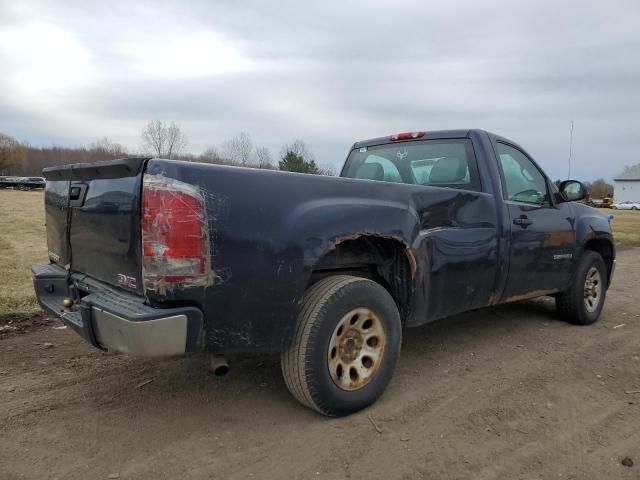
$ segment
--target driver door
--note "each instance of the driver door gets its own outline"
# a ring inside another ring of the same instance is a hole
[[[498,141],[496,147],[503,179],[504,200],[508,207],[510,218],[510,257],[508,280],[501,300],[511,300],[540,293],[563,290],[568,286],[575,249],[575,223],[569,202],[555,204],[551,197],[547,179],[531,159],[523,152],[514,146]]]

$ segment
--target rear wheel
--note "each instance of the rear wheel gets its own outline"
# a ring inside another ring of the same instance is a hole
[[[355,412],[373,403],[383,392],[391,378],[400,352],[401,338],[401,326],[398,310],[392,297],[380,284],[368,279],[341,275],[326,278],[316,283],[305,293],[292,344],[282,355],[281,364],[285,382],[289,390],[300,403],[327,416],[339,416]]]
[[[561,317],[571,323],[583,325],[594,323],[599,317],[605,302],[607,279],[607,269],[601,256],[596,252],[588,250],[581,255],[571,286],[566,291],[556,296],[556,304],[557,310]]]

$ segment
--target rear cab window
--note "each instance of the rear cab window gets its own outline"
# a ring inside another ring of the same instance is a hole
[[[436,139],[416,141],[398,142],[354,149],[348,157],[342,176],[352,178],[429,186],[481,191],[481,184],[476,160],[470,138]]]

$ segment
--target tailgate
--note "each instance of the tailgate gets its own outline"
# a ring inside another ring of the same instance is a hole
[[[121,287],[133,292],[142,293],[141,256],[140,201],[142,175],[145,158],[133,158],[86,164],[76,164],[44,169],[44,174],[47,180],[45,195],[45,207],[49,256],[51,261],[67,268],[73,273],[81,273],[112,285]]]

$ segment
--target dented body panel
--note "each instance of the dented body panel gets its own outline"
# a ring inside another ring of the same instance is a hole
[[[458,191],[445,189],[268,171],[157,160],[150,160],[147,166],[147,174],[165,176],[198,186],[207,202],[215,283],[203,294],[203,310],[211,313],[212,321],[207,324],[209,344],[226,349],[254,347],[280,348],[287,342],[299,310],[298,304],[318,263],[339,244],[362,237],[392,239],[402,245],[413,273],[410,287],[413,299],[405,319],[406,325],[418,325],[434,319],[487,304],[495,286],[497,262],[497,219],[494,198],[488,193]],[[173,301],[173,294],[150,298],[159,304]],[[438,302],[427,302],[428,297],[439,298]],[[457,295],[447,294],[455,288]]]
[[[51,261],[62,266],[66,259],[70,274],[81,273],[145,298],[145,304],[158,310],[187,306],[203,313],[202,349],[218,352],[279,351],[289,345],[304,292],[318,278],[338,272],[370,276],[388,288],[397,303],[405,326],[415,326],[468,310],[562,290],[568,286],[576,259],[589,240],[612,242],[608,222],[586,207],[554,200],[547,211],[505,201],[502,175],[495,151],[496,137],[481,131],[430,132],[423,138],[463,138],[471,140],[482,188],[472,190],[302,174],[144,158],[130,164],[130,179],[106,178],[128,195],[128,199],[91,206],[101,213],[92,217],[89,205],[69,209],[71,243],[67,251],[60,247],[59,258]],[[144,178],[151,185],[188,186],[193,197],[203,201],[208,246],[206,275],[201,281],[172,288],[142,288],[140,193]],[[76,179],[68,172],[47,175],[47,218],[57,218],[48,228],[50,247],[64,243],[59,240],[65,188],[82,180],[94,199],[94,179]],[[84,252],[73,222],[83,218],[87,226],[98,230],[104,221],[103,236],[87,234],[95,244]],[[514,215],[523,209],[539,218],[531,228],[523,229],[512,224]],[[135,286],[117,285],[116,272],[135,278]],[[355,144],[354,150],[388,142],[385,137]],[[113,260],[109,267],[91,263],[87,256],[108,260]],[[103,195],[116,196],[107,187]],[[615,255],[611,242],[611,263]]]

